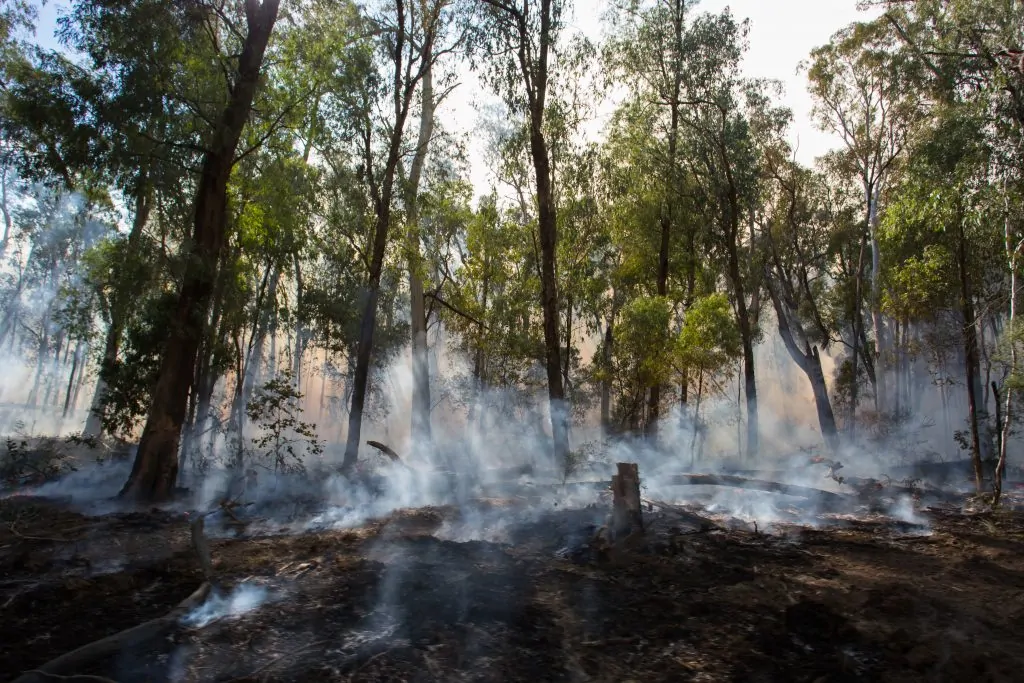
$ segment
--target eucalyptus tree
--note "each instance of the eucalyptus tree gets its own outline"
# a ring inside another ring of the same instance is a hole
[[[740,77],[739,64],[746,46],[747,22],[738,23],[727,10],[718,15],[701,14],[691,22],[694,47],[684,83],[685,107],[682,117],[688,171],[702,216],[708,228],[707,243],[730,289],[743,349],[743,385],[746,407],[747,455],[756,455],[759,447],[758,408],[754,348],[759,336],[758,321],[763,270],[759,265],[759,245],[753,230],[760,192],[759,165],[755,121],[774,116],[766,83],[747,81]]]
[[[872,0],[864,4],[883,7],[883,20],[902,44],[909,60],[913,61],[923,74],[922,89],[943,108],[966,104],[986,113],[976,133],[985,137],[991,150],[992,186],[1002,188],[1005,264],[1011,283],[1017,280],[1019,215],[1019,191],[1024,163],[1024,8],[1019,0],[950,0],[946,2]],[[1012,385],[1005,388],[1003,436],[1000,440],[1000,472],[1005,466],[1005,447],[1012,423],[1014,390]],[[1014,288],[1002,309],[1012,317],[1016,317]],[[996,498],[1001,492],[997,481]]]
[[[998,189],[989,182],[990,157],[992,150],[978,134],[981,121],[977,113],[967,108],[947,109],[933,121],[913,150],[912,167],[899,187],[892,206],[886,213],[884,226],[890,239],[910,240],[920,246],[914,250],[928,258],[922,264],[943,273],[941,281],[954,283],[964,357],[965,384],[968,401],[968,446],[973,464],[977,487],[980,493],[984,480],[982,461],[986,453],[982,396],[978,295],[984,282],[985,260],[998,253],[1003,240],[1002,203],[998,201]],[[903,267],[912,267],[916,264],[910,259]]]
[[[455,87],[453,72],[439,74],[440,89],[435,89],[435,65],[448,55],[463,47],[468,33],[469,7],[455,0],[420,0],[424,26],[424,50],[428,55],[421,78],[419,124],[415,146],[404,187],[403,198],[407,228],[406,235],[406,257],[408,265],[411,324],[411,353],[413,377],[411,426],[413,435],[429,444],[431,439],[431,405],[429,360],[427,340],[428,317],[424,283],[426,276],[422,245],[423,237],[420,222],[419,197],[421,181],[436,132],[436,110]]]
[[[815,101],[814,114],[819,127],[840,136],[844,147],[834,156],[837,165],[859,181],[862,190],[867,240],[871,250],[870,289],[870,307],[874,337],[875,399],[878,412],[884,414],[888,410],[887,369],[888,364],[886,331],[881,308],[881,256],[878,240],[878,227],[885,193],[894,180],[916,124],[921,119],[923,103],[919,75],[912,62],[899,49],[897,40],[882,21],[870,23],[855,23],[836,33],[829,43],[812,51],[808,71],[810,93]]]
[[[343,467],[348,470],[357,463],[364,407],[369,377],[382,275],[393,221],[393,202],[403,195],[399,180],[399,172],[405,147],[405,130],[417,91],[421,89],[425,75],[430,78],[432,64],[452,46],[444,44],[442,32],[450,17],[452,3],[439,0],[428,2],[395,1],[386,5],[373,20],[380,40],[381,76],[379,83],[368,84],[362,93],[364,104],[358,132],[361,147],[360,178],[367,189],[372,207],[373,217],[368,255],[368,275],[354,368],[346,445]],[[374,121],[379,105],[385,110],[380,123]],[[420,147],[425,154],[430,131]],[[422,168],[422,159],[416,164]],[[412,188],[409,197],[416,193]]]
[[[185,271],[153,391],[151,406],[129,479],[122,490],[122,495],[153,500],[165,499],[172,495],[177,480],[179,443],[194,375],[194,370],[225,236],[228,181],[237,157],[237,149],[258,88],[265,55],[278,14],[279,0],[246,0],[241,7],[224,8],[223,22],[234,32],[228,40],[236,46],[225,51],[238,57],[225,57],[222,87],[227,91],[224,106],[204,143],[202,166],[195,193],[193,233],[187,243]],[[245,25],[244,35],[234,24],[243,17]]]
[[[483,10],[483,31],[488,55],[491,59],[489,78],[511,111],[524,116],[528,121],[529,150],[534,172],[538,240],[540,248],[541,307],[543,316],[545,359],[555,462],[567,464],[569,454],[568,411],[562,374],[561,345],[556,267],[558,236],[557,207],[550,147],[546,127],[550,83],[557,56],[556,47],[567,5],[564,0],[479,0]]]
[[[840,440],[834,412],[821,362],[820,348],[827,350],[833,339],[833,333],[822,310],[821,303],[834,277],[834,250],[829,246],[833,239],[832,216],[823,200],[824,178],[782,157],[789,150],[783,149],[766,154],[766,169],[772,181],[765,234],[767,250],[765,283],[775,311],[778,332],[791,358],[806,376],[811,386],[820,430],[825,443],[833,451],[839,450]]]
[[[654,184],[652,200],[657,203],[656,214],[657,236],[656,243],[655,294],[668,298],[673,240],[679,240],[690,248],[682,256],[682,281],[686,286],[681,307],[683,314],[693,299],[696,264],[693,254],[696,227],[693,221],[687,221],[687,189],[681,140],[688,74],[699,46],[700,34],[689,29],[688,22],[695,2],[688,0],[654,0],[640,3],[620,0],[612,4],[612,37],[607,45],[606,61],[614,74],[629,84],[631,101],[628,106],[642,110],[633,115],[643,117],[647,134],[637,141],[646,147],[648,181]],[[652,438],[656,438],[661,399],[661,385],[649,387],[647,407],[647,433]],[[686,403],[687,384],[680,384],[681,402]]]

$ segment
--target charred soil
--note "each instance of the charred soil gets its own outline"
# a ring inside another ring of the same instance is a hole
[[[908,533],[907,525],[853,519],[825,528],[777,527],[769,534],[740,530],[695,530],[670,511],[647,511],[645,538],[615,550],[592,542],[606,510],[595,508],[533,512],[520,502],[482,501],[476,507],[407,509],[354,528],[240,536],[214,533],[210,541],[220,593],[227,597],[240,585],[258,588],[262,599],[245,610],[224,611],[76,673],[102,675],[117,681],[804,681],[1016,681],[1024,662],[1024,515],[1014,512],[975,514],[929,510],[930,533]],[[11,678],[70,650],[170,611],[204,581],[182,514],[154,511],[84,517],[52,501],[16,496],[0,501],[0,673]]]

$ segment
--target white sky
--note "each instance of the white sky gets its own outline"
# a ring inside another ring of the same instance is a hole
[[[812,102],[806,88],[806,76],[797,72],[798,64],[808,56],[812,48],[824,44],[837,30],[854,21],[869,18],[870,14],[856,10],[856,0],[702,0],[696,11],[718,12],[728,6],[738,19],[750,18],[749,50],[743,66],[748,76],[779,79],[786,88],[782,103],[793,111],[794,118],[790,139],[798,148],[797,158],[807,165],[840,142],[831,135],[819,131],[810,120]],[[482,90],[473,75],[466,73],[461,85],[438,111],[449,131],[468,134],[472,181],[478,193],[486,192],[492,182],[482,156],[482,144],[475,144],[473,140],[482,140],[477,131],[477,105],[493,98]],[[600,19],[607,7],[607,0],[575,0],[574,15],[571,26],[596,41],[601,38],[602,28]],[[37,38],[44,45],[57,47],[52,35],[58,8],[67,5],[66,0],[50,0],[40,10]],[[597,121],[590,128],[600,128],[601,121]]]

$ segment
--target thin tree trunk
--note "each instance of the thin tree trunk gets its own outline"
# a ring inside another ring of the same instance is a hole
[[[249,115],[260,77],[264,54],[278,13],[279,0],[245,0],[245,9],[248,31],[239,59],[237,75],[226,107],[206,149],[195,200],[193,233],[188,245],[188,261],[153,393],[149,414],[129,478],[120,495],[150,501],[164,500],[172,496],[178,475],[178,449],[199,347],[225,237],[227,186],[241,134]]]
[[[306,345],[306,333],[305,326],[302,321],[304,300],[304,282],[302,273],[300,256],[297,252],[294,256],[294,263],[296,283],[296,310],[295,345],[292,359],[293,363],[292,371],[297,391],[302,387],[303,357]]]
[[[851,443],[856,442],[856,415],[858,406],[859,384],[859,363],[861,350],[860,346],[863,329],[863,318],[861,309],[863,261],[867,237],[865,233],[861,238],[855,275],[855,289],[853,305],[851,309],[853,318],[852,322],[853,330],[852,355],[851,399],[849,411],[849,430]]]
[[[978,408],[980,371],[977,346],[978,342],[973,299],[968,270],[966,235],[961,221],[958,230],[957,261],[960,284],[961,311],[963,319],[963,335],[970,435],[971,454],[975,477],[977,491],[981,493],[984,483],[984,477],[979,429]]]
[[[2,215],[4,228],[2,238],[0,238],[0,259],[3,259],[9,246],[9,242],[13,227],[13,220],[9,208],[9,200],[8,191],[9,187],[11,167],[7,162],[9,158],[4,160],[0,173],[0,212]]]
[[[557,222],[547,144],[542,130],[544,112],[542,99],[539,104],[535,104],[531,112],[530,144],[537,184],[538,228],[541,251],[541,292],[550,414],[555,462],[561,465],[566,465],[569,453],[568,434],[568,413],[562,381],[556,270]]]
[[[71,402],[73,390],[75,384],[76,374],[79,368],[81,353],[83,343],[80,339],[76,344],[72,360],[71,372],[70,372],[63,406],[62,419],[66,419],[71,406]]]
[[[429,447],[432,438],[429,357],[427,338],[427,322],[422,273],[423,261],[421,253],[418,198],[420,181],[433,134],[435,107],[431,63],[427,61],[422,77],[420,122],[416,149],[411,166],[406,193],[407,220],[409,224],[407,245],[411,308],[411,344],[413,383],[412,389],[411,432],[413,443],[420,443]]]
[[[600,387],[600,397],[601,423],[602,431],[605,437],[609,436],[611,424],[611,406],[612,364],[614,340],[613,326],[615,317],[609,316],[606,325],[602,350],[602,361],[604,374]]]
[[[371,147],[372,123],[367,119],[363,133],[364,153],[364,168],[371,181],[375,217],[369,273],[357,345],[345,452],[342,466],[343,471],[350,472],[357,462],[361,437],[362,418],[365,405],[380,294],[380,283],[391,224],[392,202],[396,172],[401,159],[404,129],[415,84],[405,79],[404,53],[408,39],[404,5],[401,1],[396,4],[397,25],[394,48],[391,53],[394,69],[393,95],[394,99],[394,119],[388,149],[388,155],[378,188],[372,179],[373,152]],[[429,46],[423,46],[422,54],[429,58]]]
[[[698,370],[698,381],[693,414],[691,443],[690,446],[691,456],[690,467],[692,468],[698,459],[697,444],[699,435],[702,430],[699,414],[701,403],[703,387],[703,372]]]
[[[888,409],[887,382],[886,369],[889,363],[886,357],[887,345],[881,309],[880,249],[877,237],[877,230],[880,217],[878,209],[880,189],[880,182],[867,187],[868,221],[871,251],[871,312],[873,329],[875,337],[875,351],[874,355],[876,411],[882,416]]]
[[[1014,247],[1012,243],[1012,233],[1009,206],[1009,196],[1006,192],[1006,185],[1004,179],[1004,199],[1006,203],[1004,221],[1004,247],[1006,251],[1010,273],[1010,290],[1009,317],[1007,325],[1011,338],[1010,349],[1010,378],[1016,378],[1018,370],[1018,359],[1015,324],[1017,297],[1017,259],[1019,251],[1024,241]],[[1008,444],[1012,432],[1013,412],[1013,382],[1005,382],[1003,420],[1001,428],[998,457],[993,480],[993,506],[999,506],[1002,490],[1002,481],[1005,474]]]

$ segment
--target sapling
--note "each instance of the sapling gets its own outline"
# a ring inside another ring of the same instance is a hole
[[[263,384],[249,401],[246,408],[249,418],[259,430],[259,435],[252,441],[255,454],[270,462],[275,473],[303,472],[305,468],[303,455],[320,456],[323,452],[323,444],[317,437],[315,425],[301,420],[303,394],[297,390],[291,371],[285,371]]]

